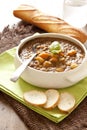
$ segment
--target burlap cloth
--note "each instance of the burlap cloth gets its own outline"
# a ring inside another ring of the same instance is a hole
[[[57,124],[40,115],[26,107],[17,101],[13,99],[7,95],[1,92],[0,93],[0,94],[12,107],[24,122],[30,130],[87,130],[87,96],[84,100],[68,117],[59,123]],[[23,22],[21,22],[17,25],[15,25],[11,28],[8,27],[10,26],[5,27],[3,31],[0,34],[0,53],[6,50],[18,45],[20,40],[35,33],[36,32],[44,32],[33,26]]]

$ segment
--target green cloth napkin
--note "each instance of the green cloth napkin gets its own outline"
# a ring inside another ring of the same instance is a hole
[[[0,55],[0,90],[17,100],[31,109],[40,114],[57,123],[61,121],[71,113],[72,112],[68,113],[64,113],[60,111],[59,111],[57,107],[55,109],[51,110],[45,110],[44,108],[38,107],[33,106],[29,104],[24,101],[23,96],[24,92],[34,89],[37,90],[45,91],[47,89],[40,88],[29,84],[25,82],[20,78],[16,83],[11,82],[10,79],[10,78],[12,74],[15,70],[14,63],[14,57],[16,49],[17,48],[13,48],[9,50],[8,50]],[[63,91],[69,92],[75,96],[76,100],[76,105],[74,109],[80,104],[82,100],[86,97],[87,93],[87,78],[84,79],[78,83],[76,84],[71,87],[70,87],[63,89],[58,89],[59,92],[65,92]]]

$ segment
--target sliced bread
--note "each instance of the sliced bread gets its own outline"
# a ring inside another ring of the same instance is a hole
[[[59,92],[58,91],[53,89],[50,89],[45,92],[45,93],[47,97],[47,101],[45,105],[44,104],[44,108],[49,109],[56,107],[58,103],[59,97]]]
[[[62,111],[69,112],[72,108],[73,110],[73,108],[75,105],[75,97],[69,93],[68,92],[64,92],[60,94],[60,96],[58,104],[58,108]]]
[[[47,100],[47,98],[44,92],[36,90],[32,90],[28,92],[25,92],[24,95],[24,100],[33,105],[37,105],[41,106],[45,104]]]

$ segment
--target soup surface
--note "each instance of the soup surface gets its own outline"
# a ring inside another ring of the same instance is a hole
[[[33,59],[29,65],[31,67],[38,70],[49,72],[62,72],[71,70],[77,67],[82,63],[84,56],[84,52],[81,47],[80,47],[74,43],[71,42],[67,40],[56,38],[52,38],[49,37],[45,38],[37,38],[33,40],[31,40],[25,44],[21,48],[19,52],[19,55],[20,57],[23,61],[31,57],[33,53],[33,49],[31,48],[35,47],[35,50],[37,54],[37,56]],[[58,46],[56,48],[54,46],[56,45],[53,43],[58,43]],[[52,51],[52,46],[54,50],[55,49],[55,50]],[[58,48],[59,50],[56,49]],[[59,45],[59,49],[58,47]]]

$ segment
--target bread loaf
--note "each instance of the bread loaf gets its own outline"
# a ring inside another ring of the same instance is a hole
[[[17,9],[13,10],[13,12],[14,16],[19,18],[25,21],[38,27],[46,31],[47,32],[51,32],[65,34],[75,38],[79,40],[80,42],[85,43],[87,39],[87,35],[82,31],[78,29],[73,27],[74,26],[69,25],[68,23],[61,19],[56,17],[47,15],[43,13],[37,9],[29,5],[20,5]]]

